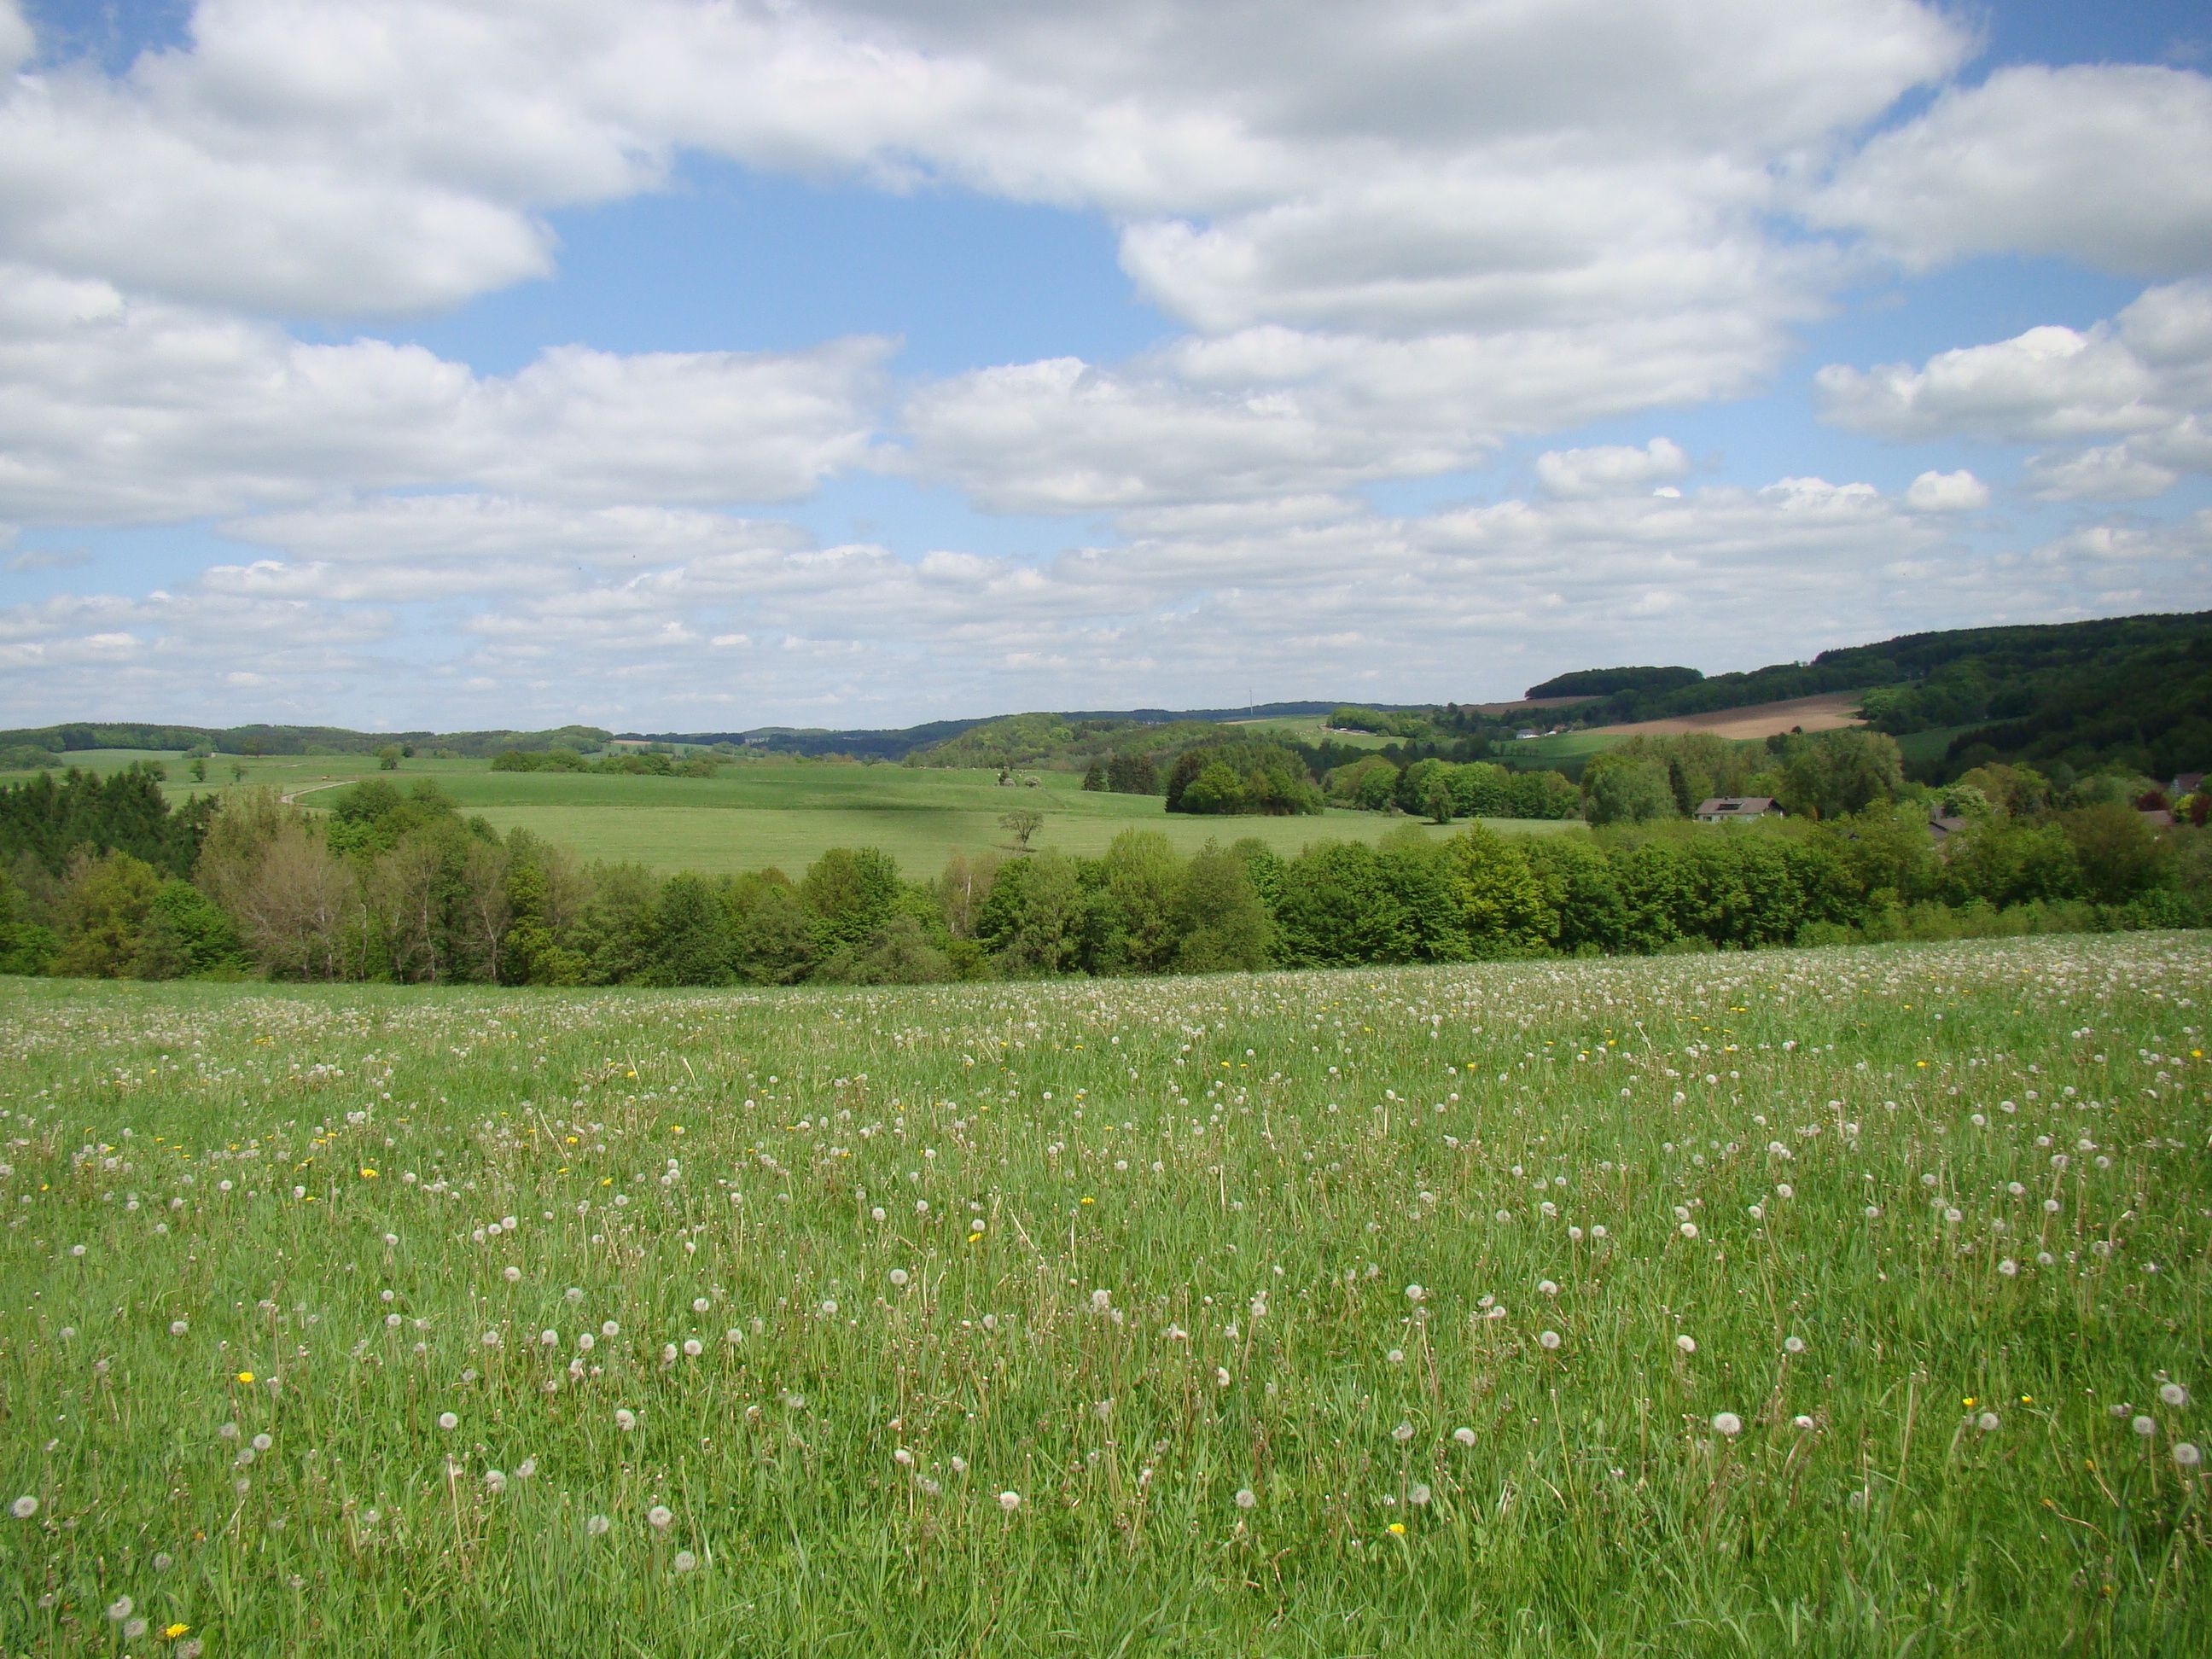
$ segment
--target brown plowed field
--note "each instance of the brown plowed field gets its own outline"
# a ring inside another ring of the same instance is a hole
[[[1592,732],[1626,736],[1641,732],[1666,736],[1701,731],[1729,738],[1759,738],[1797,728],[1808,732],[1837,729],[1860,725],[1856,711],[1863,694],[1846,691],[1713,712],[1592,728]]]

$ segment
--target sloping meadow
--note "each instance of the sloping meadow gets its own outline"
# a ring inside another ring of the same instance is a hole
[[[2150,934],[1916,948],[846,994],[521,993],[0,982],[0,1647],[13,1653],[691,1653],[2199,1652],[2211,1650],[2205,1472],[2212,1071],[2203,1057],[2212,939]]]

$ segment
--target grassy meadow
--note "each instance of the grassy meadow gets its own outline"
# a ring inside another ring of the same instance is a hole
[[[141,759],[159,759],[168,770],[165,791],[174,803],[211,789],[270,785],[315,809],[348,783],[380,775],[402,788],[429,777],[471,815],[481,815],[501,832],[520,827],[591,860],[638,861],[662,874],[684,870],[720,876],[775,866],[795,877],[830,847],[877,847],[892,854],[910,879],[937,875],[954,851],[971,854],[1010,844],[1000,817],[1019,807],[1045,815],[1033,847],[1095,857],[1128,827],[1160,830],[1185,855],[1212,840],[1256,836],[1287,856],[1320,840],[1374,840],[1415,821],[1395,816],[1332,809],[1319,817],[1218,818],[1165,814],[1160,798],[1083,791],[1075,775],[1030,770],[1038,787],[1000,786],[995,771],[856,764],[781,757],[741,760],[708,779],[589,774],[493,772],[489,760],[409,758],[393,773],[380,773],[372,757],[215,757],[206,784],[194,784],[180,756],[104,750],[70,756],[70,763],[105,773]],[[1543,832],[1580,829],[1558,821],[1490,819],[1501,830]],[[1443,837],[1464,826],[1422,825],[1419,832]]]
[[[1316,745],[1324,741],[1342,746],[1380,750],[1400,740],[1388,734],[1332,727],[1323,715],[1265,717],[1224,723],[1237,734],[1285,738]]]
[[[10,1655],[1449,1654],[2196,1655],[2212,1650],[2205,1403],[2212,1346],[2205,935],[2144,934],[1927,947],[912,991],[591,994],[1,981],[0,1650]]]

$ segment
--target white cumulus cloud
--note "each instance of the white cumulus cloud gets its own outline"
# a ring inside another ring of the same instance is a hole
[[[834,471],[861,463],[872,447],[889,342],[860,337],[790,353],[700,352],[621,356],[574,347],[552,348],[512,376],[483,376],[421,348],[365,338],[333,345],[304,344],[276,327],[167,302],[130,299],[106,283],[0,267],[0,519],[20,521],[155,522],[306,501],[338,492],[466,483],[563,501],[709,502],[796,499]]]
[[[1916,511],[1937,513],[1977,510],[1988,505],[1991,495],[1988,486],[1969,470],[1961,469],[1952,472],[1924,471],[1915,478],[1905,494],[1907,504]]]
[[[2153,276],[2182,276],[2212,265],[2212,81],[2191,70],[2154,65],[2099,64],[2058,68],[2021,64],[1999,70],[1978,86],[1948,88],[1923,116],[1877,137],[1847,161],[1808,207],[1815,222],[1864,230],[1903,259],[1922,266],[1982,253],[2026,252],[2063,256],[2109,270]]]
[[[1555,496],[1577,497],[1628,492],[1686,476],[1690,465],[1686,454],[1670,440],[1658,436],[1641,448],[1631,446],[1607,446],[1547,452],[1537,458],[1537,477],[1547,493]]]

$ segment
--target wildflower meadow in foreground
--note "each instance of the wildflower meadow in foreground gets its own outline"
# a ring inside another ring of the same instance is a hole
[[[2204,1057],[2212,939],[2135,936],[1599,963],[866,992],[559,994],[0,982],[0,1651],[26,1654],[2206,1653],[2212,1072]]]

